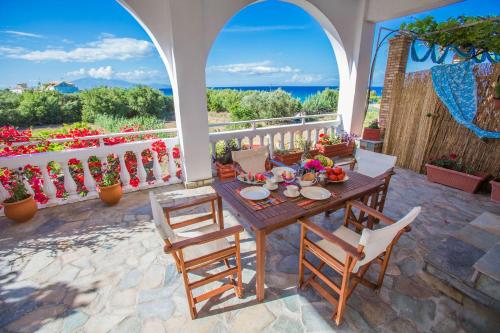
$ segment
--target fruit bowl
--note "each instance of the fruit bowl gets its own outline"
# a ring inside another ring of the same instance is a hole
[[[249,184],[256,185],[261,185],[265,183],[266,182],[266,178],[264,174],[260,173],[253,174],[249,173],[242,173],[236,177],[239,181]]]
[[[327,182],[334,183],[338,183],[347,181],[349,178],[341,167],[335,167],[331,168],[326,168],[325,171],[325,178]]]

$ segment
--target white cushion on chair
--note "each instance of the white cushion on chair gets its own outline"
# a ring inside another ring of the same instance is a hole
[[[364,245],[364,251],[365,257],[356,263],[353,273],[356,273],[360,267],[371,261],[383,253],[394,239],[399,231],[411,223],[417,217],[421,210],[421,207],[414,207],[408,214],[395,223],[376,230],[372,230],[364,228],[361,235],[343,226],[334,231],[333,234],[356,248],[360,245]],[[346,253],[340,246],[327,240],[323,239],[315,243],[320,247],[337,260],[343,264],[345,263]]]
[[[150,190],[149,194],[152,211],[153,219],[157,232],[159,233],[163,240],[168,240],[171,242],[173,242],[175,238],[175,234],[170,226],[167,222],[162,208],[157,199],[155,194]]]
[[[331,242],[324,239],[319,240],[316,244],[337,260],[343,264],[344,264],[346,257],[346,252],[342,248],[335,244]],[[333,232],[334,235],[345,241],[351,245],[355,248],[358,246],[361,235],[351,230],[344,226],[340,226],[338,229]]]
[[[361,149],[357,149],[355,156],[356,160],[355,171],[370,177],[376,177],[381,175],[395,167],[397,157],[395,156],[372,152],[367,150]]]
[[[269,154],[267,145],[253,149],[234,151],[232,153],[232,157],[233,161],[238,163],[245,172],[249,172],[253,174],[266,172],[265,164]]]
[[[200,257],[230,247],[230,243],[228,242],[226,238],[221,238],[213,241],[198,245],[190,246],[184,249],[183,250],[183,254],[185,262]],[[204,226],[177,233],[176,236],[176,241],[179,241],[203,235],[204,234],[220,230],[218,224],[211,224]]]

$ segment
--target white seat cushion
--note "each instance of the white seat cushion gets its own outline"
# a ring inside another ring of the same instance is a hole
[[[198,245],[190,246],[184,249],[183,248],[183,252],[184,261],[187,261],[201,257],[230,247],[230,243],[224,238],[222,238],[210,242]],[[211,224],[205,226],[176,233],[176,241],[179,241],[203,235],[204,234],[220,230],[218,224]]]
[[[335,244],[324,239],[323,239],[315,243],[320,247],[337,260],[343,264],[344,264],[346,256],[346,252],[342,248]],[[355,248],[357,248],[360,240],[361,235],[341,225],[338,229],[333,232],[334,235],[350,244]],[[355,272],[357,272],[357,267],[356,265]]]

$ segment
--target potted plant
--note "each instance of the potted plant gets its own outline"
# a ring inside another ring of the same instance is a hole
[[[29,194],[23,182],[23,177],[22,168],[19,168],[19,170],[10,174],[14,177],[11,182],[9,191],[11,196],[3,202],[5,216],[14,221],[19,223],[28,221],[34,216],[37,210],[37,206],[33,196]]]
[[[495,109],[498,110],[500,109],[500,77],[499,77],[495,85],[494,90],[494,95]]]
[[[352,155],[354,152],[355,144],[354,137],[348,134],[344,134],[340,136],[331,136],[327,134],[320,134],[316,147],[320,151],[318,152],[322,154],[329,157],[343,157]]]
[[[457,155],[452,153],[448,156],[444,156],[440,158],[430,161],[430,163],[426,164],[427,178],[430,181],[462,190],[473,194],[478,189],[480,185],[487,177],[487,175],[478,173],[471,167],[464,166],[461,162],[457,160]]]
[[[213,157],[217,171],[217,175],[220,179],[224,179],[235,178],[236,174],[232,158],[232,151],[239,150],[235,140],[227,140],[220,144],[216,144],[216,151]]]
[[[123,193],[119,175],[115,168],[113,164],[107,163],[103,163],[102,168],[102,176],[101,180],[98,185],[98,191],[100,199],[105,203],[111,206],[117,204],[121,198]]]
[[[296,148],[292,149],[279,149],[275,151],[274,152],[273,159],[286,165],[291,165],[296,163],[300,161],[303,154],[303,150]]]
[[[379,122],[378,119],[374,119],[369,125],[369,126],[364,128],[363,131],[362,139],[365,140],[376,141],[380,141],[380,136],[381,130],[379,126]]]
[[[500,178],[496,178],[491,181],[490,180],[491,188],[491,200],[495,202],[500,203]]]

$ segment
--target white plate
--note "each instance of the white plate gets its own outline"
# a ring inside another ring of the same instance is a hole
[[[350,177],[346,175],[343,180],[336,181],[328,180],[328,179],[326,180],[330,183],[342,183],[348,180],[349,178]]]
[[[323,200],[327,199],[331,196],[331,192],[321,187],[314,186],[316,187],[306,187],[301,189],[300,193],[305,197],[309,199],[316,200]]]
[[[243,198],[251,200],[261,200],[266,198],[270,195],[270,191],[267,189],[262,187],[256,186],[252,186],[244,188],[240,192],[240,194]]]
[[[294,176],[296,172],[294,169],[293,169],[289,167],[274,167],[271,171],[278,181],[280,182],[284,181],[282,177],[282,175],[285,171],[289,171],[293,173]]]
[[[286,189],[283,193],[286,197],[293,198],[295,198],[299,196],[300,194],[300,192],[298,192],[292,195],[291,193],[290,195]]]

